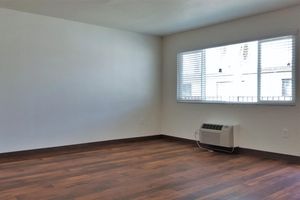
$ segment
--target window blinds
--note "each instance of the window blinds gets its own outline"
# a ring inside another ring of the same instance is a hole
[[[220,103],[277,103],[290,104],[295,102],[295,36],[285,36],[270,39],[247,42],[187,52],[179,53],[177,57],[178,70],[177,85],[177,100],[181,102],[197,102]]]

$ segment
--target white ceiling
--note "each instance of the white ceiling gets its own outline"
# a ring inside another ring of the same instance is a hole
[[[0,0],[0,7],[28,12],[82,22],[92,24],[128,30],[143,33],[157,35],[166,35],[174,33],[202,27],[239,18],[275,10],[300,4],[300,0]]]

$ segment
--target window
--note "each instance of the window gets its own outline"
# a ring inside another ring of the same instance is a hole
[[[178,60],[177,100],[180,102],[196,102],[219,103],[243,103],[266,104],[270,103],[281,104],[293,104],[295,101],[295,40],[294,36],[285,36],[270,39],[253,41],[187,52],[179,53]]]

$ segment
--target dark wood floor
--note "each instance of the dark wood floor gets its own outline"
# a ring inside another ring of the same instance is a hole
[[[196,148],[190,144],[160,139],[147,141],[127,143],[120,145],[107,145],[89,151],[58,155],[0,164],[0,200],[67,200],[71,199],[82,200],[130,200],[134,199],[145,200],[154,199],[169,200],[173,199],[184,200],[202,199],[237,200],[275,199],[286,200],[300,200],[300,166],[296,164],[289,164],[282,161],[271,160],[243,155],[231,155],[207,152]]]

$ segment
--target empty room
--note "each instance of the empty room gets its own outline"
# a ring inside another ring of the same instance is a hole
[[[0,200],[215,200],[300,200],[300,93],[299,78],[300,48],[300,0],[95,0],[0,0]]]

